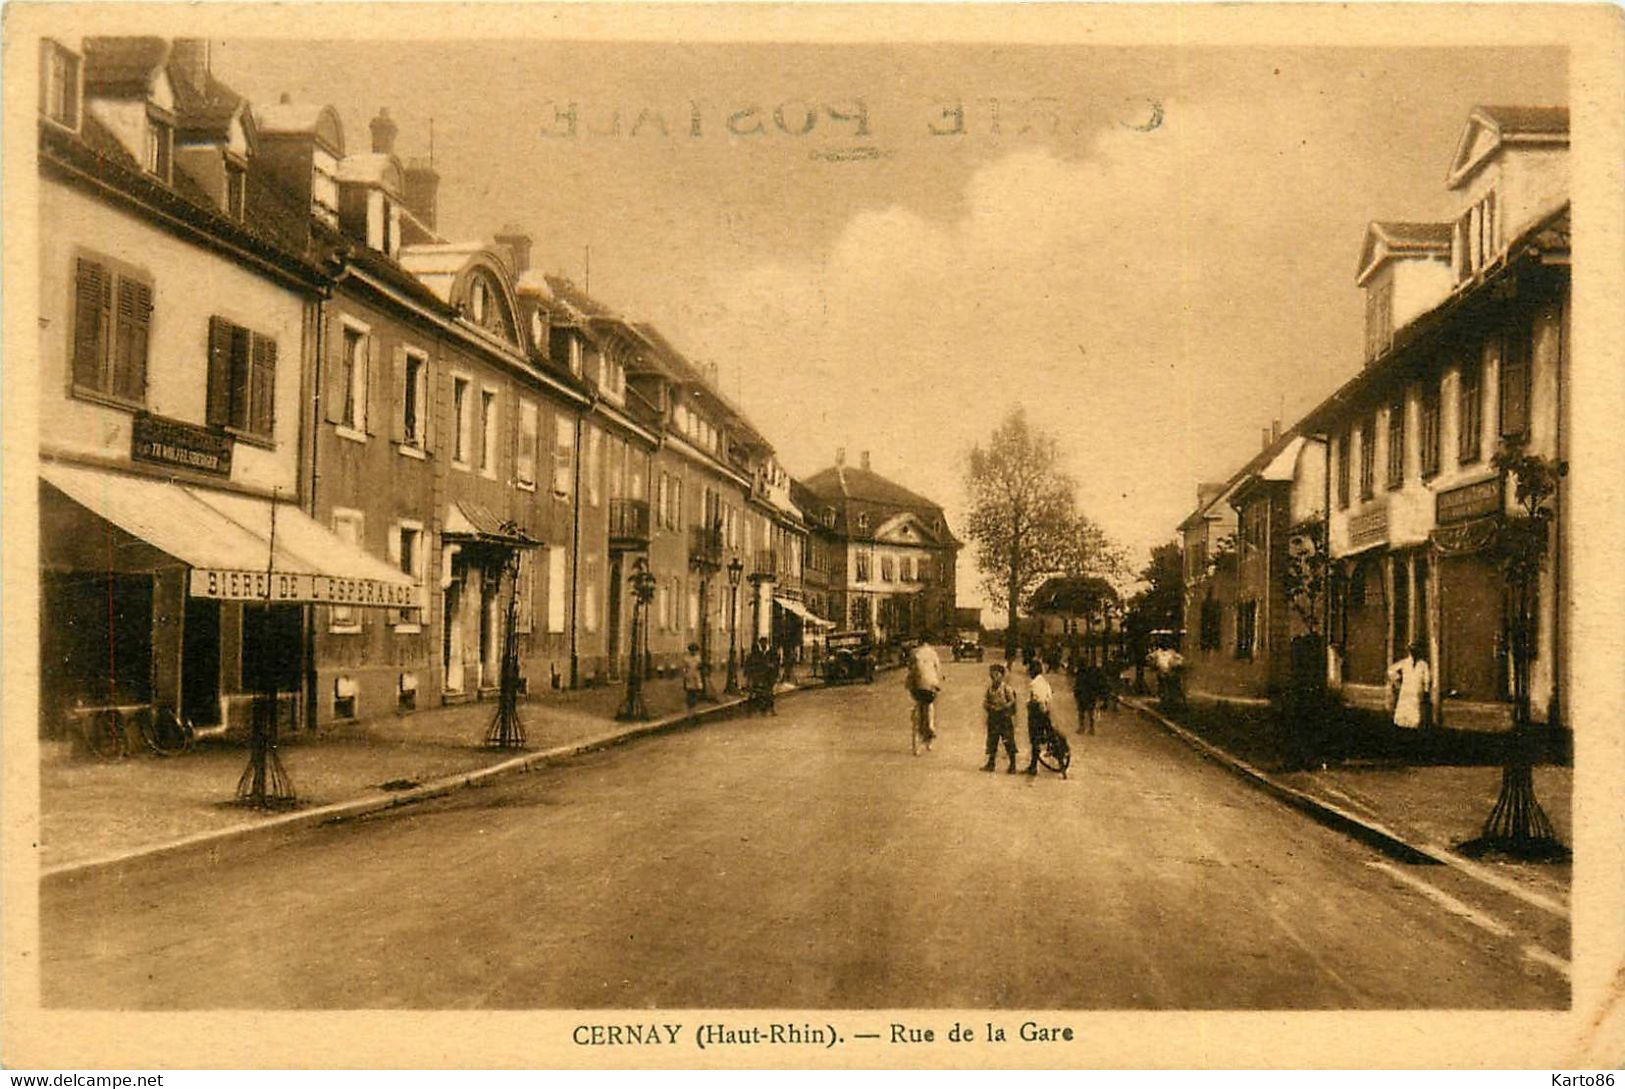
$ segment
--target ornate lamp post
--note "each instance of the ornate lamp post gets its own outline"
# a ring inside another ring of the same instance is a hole
[[[521,568],[520,553],[516,549],[509,554],[504,565],[504,574],[509,586],[509,598],[507,607],[498,706],[487,731],[485,745],[492,748],[524,748],[526,741],[525,729],[518,710],[518,704],[521,676],[517,623],[518,583]]]
[[[725,688],[726,694],[736,694],[740,691],[738,679],[737,630],[737,596],[743,573],[744,566],[736,555],[726,567],[729,590],[729,635],[730,639]]]
[[[647,650],[647,615],[650,603],[655,595],[656,577],[649,571],[647,557],[638,556],[628,580],[634,596],[626,699],[615,717],[623,721],[646,721],[650,716],[642,691],[642,683]]]

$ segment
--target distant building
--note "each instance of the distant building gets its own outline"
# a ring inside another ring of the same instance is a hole
[[[949,529],[941,506],[873,472],[866,452],[857,468],[846,464],[843,450],[837,454],[836,464],[805,479],[803,507],[819,538],[834,551],[828,583],[830,618],[843,627],[874,631],[880,639],[943,638],[954,628],[957,555],[962,546]]]

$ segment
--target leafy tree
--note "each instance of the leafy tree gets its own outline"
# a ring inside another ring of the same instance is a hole
[[[1318,638],[1321,633],[1325,595],[1329,571],[1329,556],[1327,544],[1327,525],[1324,518],[1313,518],[1294,526],[1288,533],[1286,562],[1280,576],[1281,585],[1289,603],[1303,621],[1310,635]]]
[[[1097,574],[1118,555],[1101,530],[1076,510],[1076,482],[1060,468],[1059,446],[1054,437],[1033,428],[1018,405],[995,430],[986,448],[979,444],[970,450],[967,483],[971,504],[965,524],[966,533],[975,546],[976,561],[989,601],[1003,601],[1008,619],[1006,649],[1014,653],[1020,628],[1017,621],[1021,605],[1044,577],[1054,573]]]

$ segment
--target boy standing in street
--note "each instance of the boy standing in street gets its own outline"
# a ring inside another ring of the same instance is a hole
[[[1016,773],[1016,747],[1014,739],[1014,725],[1017,703],[1016,692],[1006,679],[1006,667],[997,661],[989,666],[990,682],[984,694],[984,709],[986,720],[986,762],[980,769],[985,772],[994,772],[998,747],[1002,742],[1008,758],[1007,773]]]

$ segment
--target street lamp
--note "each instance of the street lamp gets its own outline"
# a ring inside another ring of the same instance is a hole
[[[627,692],[625,701],[615,717],[623,721],[646,721],[650,717],[642,692],[643,669],[647,653],[648,610],[655,593],[657,578],[649,571],[647,557],[638,556],[628,580],[634,595],[631,640],[631,658],[627,679]]]
[[[743,573],[744,565],[736,555],[726,567],[730,595],[729,600],[729,635],[730,639],[725,688],[726,694],[736,694],[740,691],[738,682],[737,641],[737,595]]]

